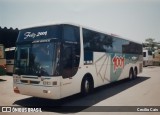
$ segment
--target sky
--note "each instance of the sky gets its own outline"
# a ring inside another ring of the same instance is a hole
[[[20,29],[25,27],[29,27],[37,25],[53,23],[61,23],[66,22],[78,24],[87,27],[94,28],[94,29],[108,33],[111,33],[127,39],[133,40],[141,43],[145,41],[145,39],[150,38],[156,39],[154,40],[160,43],[160,0],[0,0],[0,24],[1,28],[7,27],[8,28],[13,27],[11,28],[16,28]]]

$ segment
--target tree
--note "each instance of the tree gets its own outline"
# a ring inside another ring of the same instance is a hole
[[[145,43],[143,43],[143,47],[145,47],[147,49],[152,51],[153,53],[155,51],[155,47],[159,48],[159,43],[154,41],[156,40],[152,38],[147,38],[145,41]]]
[[[153,43],[155,39],[151,38],[147,38],[145,41],[151,44]]]

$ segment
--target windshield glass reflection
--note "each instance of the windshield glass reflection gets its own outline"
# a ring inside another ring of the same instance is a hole
[[[57,45],[53,43],[40,43],[38,44],[32,44],[32,46],[18,47],[16,53],[15,73],[27,75],[37,75],[50,76],[56,73],[58,73],[56,69],[58,66],[58,58],[55,57],[59,56],[57,54]]]

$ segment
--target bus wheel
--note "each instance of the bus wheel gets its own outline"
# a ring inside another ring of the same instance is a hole
[[[137,68],[135,68],[134,71],[134,78],[137,78]]]
[[[130,69],[129,75],[129,79],[132,80],[134,78],[134,74],[133,69]]]
[[[81,87],[81,91],[82,95],[86,95],[92,92],[93,90],[93,84],[91,80],[90,81],[89,77],[85,77],[82,81]]]

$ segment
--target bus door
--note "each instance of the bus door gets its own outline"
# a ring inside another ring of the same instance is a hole
[[[65,96],[70,94],[73,93],[69,91],[73,91],[69,89],[74,88],[72,87],[73,83],[72,84],[73,77],[76,73],[78,69],[79,61],[79,56],[77,56],[76,47],[76,45],[74,44],[64,44],[63,47],[63,51],[61,52],[64,52],[60,55],[62,55],[62,59],[61,63],[62,67],[62,78],[61,82],[62,80],[61,84],[62,82],[61,86],[62,84],[61,91],[61,96]]]

